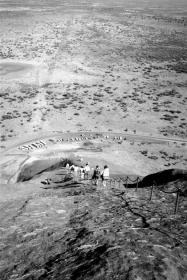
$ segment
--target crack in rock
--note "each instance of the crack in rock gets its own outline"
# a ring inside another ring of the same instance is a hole
[[[25,210],[28,204],[32,199],[32,197],[30,197],[26,199],[22,205],[17,211],[17,212],[12,218],[13,221],[15,221],[18,217],[22,215],[22,214]]]

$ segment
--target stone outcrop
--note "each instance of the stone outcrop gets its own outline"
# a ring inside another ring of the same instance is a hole
[[[186,278],[187,274],[185,259],[187,255],[185,250],[187,223],[185,198],[181,198],[179,211],[177,215],[173,216],[174,197],[161,193],[154,193],[152,201],[148,200],[150,192],[149,188],[143,188],[136,191],[132,189],[118,189],[113,186],[104,189],[100,184],[97,188],[87,181],[77,183],[72,177],[62,182],[54,182],[47,186],[38,183],[38,187],[26,182],[21,186],[17,184],[18,191],[14,191],[14,197],[6,197],[0,203],[0,251],[0,280],[42,280],[53,279],[58,280],[99,279],[117,279],[140,280],[162,279],[169,280],[182,280]],[[28,192],[28,186],[30,189],[29,193],[23,192],[24,187]],[[17,195],[21,188],[22,193]]]
[[[183,180],[181,181],[187,182],[187,170],[175,169],[167,169],[169,170],[165,170],[151,174],[150,174],[146,176],[139,182],[138,186],[139,188],[148,187],[154,185],[158,186],[161,185],[178,180]],[[126,187],[129,188],[134,188],[136,187],[136,183],[132,183],[134,184],[127,184]]]
[[[33,162],[24,164],[21,169],[17,177],[17,182],[22,182],[30,180],[36,176],[44,172],[46,172],[59,169],[66,166],[66,165],[68,162],[71,166],[74,162],[74,161],[70,159],[61,159],[61,161],[58,157],[57,159],[50,159],[52,160],[46,159],[42,159],[34,160]]]

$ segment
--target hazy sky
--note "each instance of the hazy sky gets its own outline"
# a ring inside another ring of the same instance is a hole
[[[74,4],[78,5],[79,4],[100,5],[104,4],[105,5],[110,5],[114,6],[118,5],[130,7],[130,6],[135,7],[135,6],[150,7],[164,7],[168,6],[177,7],[182,7],[186,6],[187,8],[187,0],[0,0],[0,3],[1,7],[4,6],[35,6],[48,5],[50,6],[67,4],[70,3],[71,5]]]
[[[24,12],[30,11],[32,12],[44,10],[63,10],[65,6],[66,9],[93,9],[97,11],[101,8],[115,8],[119,10],[121,9],[132,10],[142,10],[152,12],[158,14],[163,13],[161,14],[169,15],[167,14],[180,16],[182,17],[187,16],[187,0],[0,0],[0,10],[1,14],[4,12],[19,12],[26,11]]]

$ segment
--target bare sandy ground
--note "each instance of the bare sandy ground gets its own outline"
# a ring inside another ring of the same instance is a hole
[[[186,271],[186,199],[180,188],[185,188],[185,180],[180,180],[155,188],[124,188],[123,184],[111,184],[105,188],[101,183],[96,187],[91,180],[75,181],[66,170],[48,168],[68,158],[82,166],[88,161],[92,171],[97,163],[101,167],[108,163],[111,176],[120,177],[126,175],[136,178],[170,168],[187,169],[187,99],[186,95],[187,79],[187,54],[186,43],[187,5],[185,0],[95,0],[44,0],[40,1],[32,0],[0,0],[0,131],[1,137],[0,154],[0,252],[0,278],[5,279],[119,279],[157,279],[178,280],[185,279]],[[33,180],[21,182],[17,182],[21,172]],[[51,185],[44,185],[40,182],[47,178],[52,178]]]
[[[79,132],[89,131],[121,133],[131,134],[138,137],[121,141],[111,141],[106,139],[101,141],[102,151],[98,153],[91,151],[76,151],[77,155],[91,161],[93,166],[98,162],[102,165],[107,162],[115,171],[120,173],[145,175],[153,171],[171,167],[186,168],[186,117],[187,113],[186,80],[186,35],[185,31],[186,21],[186,6],[184,1],[179,2],[177,10],[173,1],[168,7],[167,1],[162,1],[162,10],[159,1],[149,2],[149,10],[145,3],[117,1],[114,6],[112,1],[99,1],[85,5],[82,1],[71,1],[66,3],[44,4],[23,5],[19,8],[5,5],[0,9],[1,20],[0,35],[0,91],[1,101],[0,105],[1,147],[3,158],[1,163],[3,183],[8,179],[11,168],[13,175],[24,160],[28,158],[63,154],[63,147],[56,144],[52,147],[48,142],[46,147],[33,150],[28,152],[16,148],[27,141],[31,143],[59,133]],[[156,143],[151,137],[173,139],[173,141]],[[139,135],[148,137],[139,140]],[[15,155],[10,155],[10,147]],[[176,143],[175,138],[182,141]],[[81,141],[75,141],[77,146]]]
[[[92,133],[66,133],[62,134],[58,133],[45,137],[17,144],[15,143],[4,151],[0,160],[1,174],[1,183],[15,183],[20,173],[27,165],[32,169],[37,169],[34,173],[38,173],[50,166],[65,159],[71,159],[79,164],[84,166],[89,161],[92,173],[94,167],[98,164],[102,170],[104,164],[109,164],[111,175],[126,176],[124,175],[144,176],[164,169],[173,168],[185,169],[186,165],[185,157],[186,145],[186,140],[175,140],[164,138],[151,138],[134,135],[111,133]]]

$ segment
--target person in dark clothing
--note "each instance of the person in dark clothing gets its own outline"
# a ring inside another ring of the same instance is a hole
[[[99,166],[97,165],[95,169],[94,170],[92,178],[94,181],[96,186],[97,184],[98,186],[98,182],[100,177],[100,172],[101,174]]]

